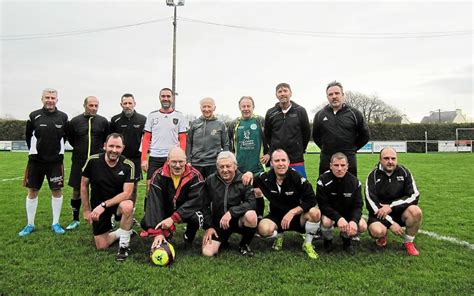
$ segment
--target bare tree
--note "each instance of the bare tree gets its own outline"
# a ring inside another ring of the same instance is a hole
[[[375,94],[371,95],[367,95],[359,92],[347,91],[345,93],[345,100],[347,104],[359,110],[362,114],[367,122],[382,122],[385,118],[395,116],[401,116],[401,112],[394,107],[389,105],[383,101]],[[322,104],[311,111],[316,112],[323,108],[327,104]]]

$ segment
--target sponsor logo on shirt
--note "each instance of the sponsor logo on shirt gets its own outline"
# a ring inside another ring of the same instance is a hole
[[[257,129],[257,124],[254,123],[250,125],[250,129],[255,130]]]
[[[403,182],[404,181],[404,177],[402,176],[397,176],[397,181],[402,181]]]
[[[329,119],[325,116],[323,119],[323,121],[327,121]]]
[[[138,124],[132,126],[135,128],[140,128],[140,125]]]
[[[125,172],[121,171],[117,174],[123,176],[125,174],[123,173]]]
[[[379,179],[376,179],[375,183],[377,183],[381,181],[380,177]]]
[[[347,198],[350,198],[352,195],[352,193],[343,193],[343,196]]]
[[[64,125],[56,124],[55,123],[55,127],[58,128],[62,128],[63,126]]]
[[[290,192],[285,192],[285,195],[290,196],[292,196],[294,193],[294,191],[288,191]]]

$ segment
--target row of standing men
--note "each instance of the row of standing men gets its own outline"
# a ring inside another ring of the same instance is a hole
[[[34,230],[34,211],[37,204],[37,193],[41,186],[38,180],[46,175],[52,191],[53,221],[53,231],[60,233],[64,232],[58,222],[60,212],[62,176],[54,176],[59,169],[44,164],[48,162],[46,155],[52,163],[60,159],[62,166],[61,148],[57,151],[54,139],[68,139],[73,148],[72,164],[69,185],[73,187],[73,194],[71,204],[73,211],[73,222],[66,228],[71,230],[79,226],[79,212],[81,201],[88,192],[81,192],[82,169],[90,156],[100,152],[106,136],[112,132],[123,134],[125,145],[123,154],[135,164],[134,183],[132,201],[136,200],[136,184],[141,174],[140,167],[147,172],[147,186],[154,173],[165,163],[169,156],[169,148],[179,146],[186,151],[188,161],[206,178],[216,171],[216,158],[220,151],[229,149],[235,152],[239,170],[243,172],[262,173],[270,158],[270,154],[278,149],[285,151],[290,166],[306,178],[303,155],[310,138],[310,131],[308,117],[305,109],[290,99],[292,94],[290,86],[285,82],[276,86],[276,96],[279,102],[268,110],[264,119],[253,114],[254,102],[251,97],[242,97],[239,101],[239,106],[242,116],[231,122],[228,129],[225,124],[214,116],[215,104],[213,98],[205,98],[200,101],[202,116],[191,123],[189,129],[182,113],[172,109],[174,97],[170,89],[165,88],[160,91],[161,109],[150,113],[148,117],[139,114],[134,110],[135,102],[132,94],[125,94],[121,99],[122,113],[113,116],[111,122],[97,114],[99,103],[96,97],[87,97],[84,102],[85,112],[67,123],[67,115],[57,110],[57,92],[49,88],[42,93],[43,108],[32,113],[27,124],[27,142],[30,149],[30,159],[25,180],[29,191],[26,206],[27,210],[28,224],[19,234],[23,236]],[[342,152],[348,164],[349,171],[357,177],[356,151],[366,144],[369,138],[367,126],[360,112],[344,103],[343,86],[337,82],[332,82],[327,87],[326,91],[329,104],[315,115],[313,123],[313,138],[321,150],[319,174],[329,170],[332,155],[336,152]],[[262,191],[257,189],[256,193],[257,215],[262,219],[264,205]],[[107,247],[110,240],[107,233],[104,240],[95,241],[98,248]],[[105,235],[109,230],[107,225],[94,230],[94,235]],[[55,122],[54,126],[56,133],[50,134],[44,132],[51,121]],[[111,207],[102,201],[98,206],[105,208]],[[45,169],[43,176],[39,169]],[[41,143],[47,147],[37,146]],[[121,237],[119,232],[115,237]]]

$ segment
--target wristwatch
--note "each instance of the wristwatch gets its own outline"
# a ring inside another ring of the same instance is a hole
[[[102,206],[105,210],[107,207],[105,202],[101,202],[100,206]]]

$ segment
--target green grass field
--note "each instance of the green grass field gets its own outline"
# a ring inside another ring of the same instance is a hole
[[[474,278],[471,272],[474,268],[474,227],[472,221],[474,210],[474,154],[399,154],[399,161],[411,169],[421,193],[420,204],[424,214],[423,231],[454,238],[454,242],[443,240],[421,233],[416,238],[417,246],[421,253],[419,258],[408,257],[402,248],[400,239],[391,235],[387,250],[377,250],[367,233],[362,235],[354,256],[345,255],[339,245],[336,251],[328,255],[322,251],[322,241],[315,241],[315,246],[320,256],[318,261],[309,260],[301,250],[302,237],[292,233],[286,233],[283,252],[274,252],[270,249],[272,241],[255,239],[251,245],[256,253],[255,258],[242,258],[236,250],[238,237],[232,237],[230,248],[214,258],[203,258],[196,243],[196,250],[188,251],[183,250],[181,237],[183,230],[180,226],[175,241],[177,256],[175,264],[170,268],[161,268],[149,265],[148,256],[149,240],[133,237],[131,247],[133,252],[126,262],[121,264],[115,262],[116,244],[108,251],[95,251],[90,225],[82,223],[79,229],[61,236],[55,235],[50,231],[51,217],[50,195],[46,183],[41,191],[36,221],[37,230],[28,237],[20,238],[16,234],[26,223],[25,205],[26,189],[22,187],[22,177],[27,159],[27,153],[0,152],[0,196],[1,204],[0,291],[0,295],[95,295],[128,294],[149,295],[162,294],[181,295],[185,294],[210,295],[232,294],[297,295],[327,294],[332,295],[411,295],[416,294],[447,295],[472,295],[474,291]],[[359,155],[359,175],[364,183],[367,175],[377,161],[377,155]],[[315,185],[319,155],[307,155],[306,164],[310,182]],[[69,207],[70,188],[65,187],[61,223],[64,227],[72,219]],[[141,182],[136,218],[141,220],[144,187]],[[65,166],[68,177],[70,164],[70,154],[66,154]],[[467,242],[468,246],[458,244],[459,240]]]

